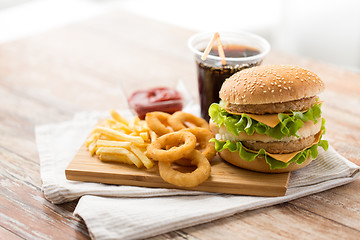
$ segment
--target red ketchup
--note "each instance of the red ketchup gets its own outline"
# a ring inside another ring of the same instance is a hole
[[[129,97],[128,101],[131,108],[136,112],[140,119],[145,119],[146,112],[159,111],[166,112],[171,114],[177,111],[182,110],[183,106],[183,99],[180,93],[174,89],[169,88],[165,87],[157,87],[147,90],[140,90],[135,92]]]

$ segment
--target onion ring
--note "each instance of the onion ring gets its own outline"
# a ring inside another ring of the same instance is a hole
[[[149,145],[147,149],[146,155],[154,160],[172,162],[179,159],[183,158],[191,153],[195,149],[196,145],[196,139],[195,135],[189,132],[175,132],[169,133],[158,138]]]
[[[201,152],[195,150],[186,157],[186,159],[189,159],[193,165],[196,165],[197,167],[193,172],[189,173],[184,173],[174,170],[171,166],[171,162],[159,162],[159,173],[163,180],[171,184],[182,187],[194,187],[202,183],[207,180],[210,175],[211,170],[211,166],[209,162],[206,158]]]
[[[201,152],[209,161],[216,155],[215,144],[214,142],[209,142],[210,139],[214,137],[213,133],[209,130],[204,128],[195,127],[197,128],[189,128],[181,130],[180,132],[184,131],[193,133],[196,137],[198,143],[195,149]],[[177,164],[184,166],[189,166],[191,165],[190,161],[187,161],[187,159],[181,159],[176,161]]]
[[[169,124],[169,122],[168,122],[171,115],[167,113],[161,112],[151,112],[146,114],[145,120],[149,128],[155,132],[158,136],[161,136],[168,133],[172,132],[171,129],[168,128]]]
[[[215,147],[215,143],[213,142],[209,142],[209,140],[213,138],[214,134],[209,130],[205,128],[195,127],[197,128],[191,128],[180,130],[183,131],[190,132],[194,134],[196,136],[198,144],[199,144],[195,149],[200,151],[208,160],[210,160],[215,156],[216,152]]]
[[[172,115],[171,116],[168,121],[170,125],[174,130],[174,131],[178,131],[186,128],[191,127],[191,125],[185,123],[189,123],[196,126],[197,127],[201,127],[209,129],[209,125],[206,120],[203,119],[195,116],[189,113],[181,112],[183,111],[180,111],[176,112]]]

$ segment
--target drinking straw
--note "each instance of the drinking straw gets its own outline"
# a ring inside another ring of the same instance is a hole
[[[204,62],[205,61],[207,57],[211,50],[211,49],[219,35],[219,33],[217,32],[215,32],[212,38],[208,44],[201,58]]]
[[[213,45],[214,45],[215,41],[217,41],[217,44],[219,55],[220,56],[222,65],[226,65],[225,55],[222,43],[221,44],[220,36],[218,32],[215,32],[212,38],[208,44],[202,56],[201,57],[202,60],[205,61],[211,50]]]
[[[223,46],[220,39],[220,35],[218,35],[217,42],[217,44],[219,55],[221,59],[222,65],[226,65],[225,55],[224,51]]]

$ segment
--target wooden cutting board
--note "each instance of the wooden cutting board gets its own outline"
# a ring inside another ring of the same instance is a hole
[[[95,156],[91,156],[84,144],[80,149],[68,166],[65,171],[66,177],[69,180],[110,184],[127,185],[148,187],[161,188],[180,188],[164,181],[159,175],[157,164],[152,169],[146,170],[145,168],[139,169],[134,166],[120,163],[115,163],[103,162]],[[212,161],[211,175],[208,180],[196,187],[190,188],[181,188],[181,189],[201,191],[234,194],[261,196],[283,196],[286,192],[290,173],[272,174],[259,173],[242,169],[223,161],[219,157],[215,157]]]

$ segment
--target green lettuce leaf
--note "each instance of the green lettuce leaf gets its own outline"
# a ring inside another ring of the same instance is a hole
[[[301,112],[292,112],[291,114],[287,114],[279,113],[278,115],[280,122],[273,128],[263,123],[257,121],[253,119],[246,114],[236,115],[229,113],[221,106],[223,103],[218,104],[214,103],[209,107],[209,115],[213,121],[219,127],[223,124],[227,130],[237,136],[239,133],[244,132],[251,136],[255,132],[272,137],[277,139],[281,139],[286,136],[294,136],[299,137],[297,131],[303,126],[304,122],[310,120],[316,123],[321,116],[321,104],[319,103],[316,104],[307,111],[303,113]]]
[[[264,149],[260,149],[257,153],[250,152],[246,150],[243,146],[241,142],[235,142],[227,140],[228,141],[222,141],[214,138],[209,141],[216,143],[215,144],[215,149],[219,152],[227,149],[231,152],[238,152],[240,157],[244,160],[249,161],[253,161],[256,157],[261,156],[259,157],[264,157],[266,161],[269,165],[271,169],[281,169],[285,168],[290,164],[294,162],[298,164],[303,164],[309,156],[314,160],[318,155],[318,151],[317,149],[320,145],[326,152],[328,148],[328,142],[325,140],[321,140],[316,144],[300,152],[287,163],[277,160],[268,155]]]

